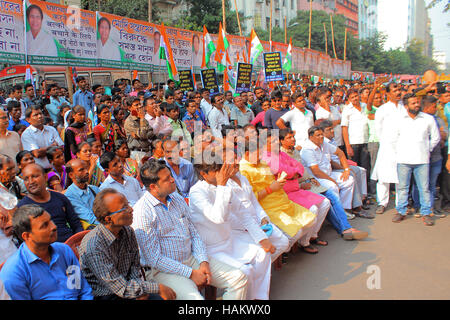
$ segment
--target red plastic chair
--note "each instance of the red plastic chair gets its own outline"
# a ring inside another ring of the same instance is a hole
[[[87,233],[91,231],[89,230],[84,230],[86,231],[82,231],[72,236],[68,239],[66,240],[65,244],[66,244],[71,247],[71,248],[78,259],[79,259],[79,257],[78,248],[82,240]]]
[[[3,267],[5,263],[4,261],[1,265],[0,263],[0,272]]]

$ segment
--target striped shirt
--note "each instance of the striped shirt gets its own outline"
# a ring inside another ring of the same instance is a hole
[[[133,222],[132,226],[135,231],[140,250],[141,260],[141,266],[151,267],[158,271],[174,274],[178,274],[187,278],[191,277],[192,268],[182,263],[187,260],[193,255],[196,260],[200,263],[208,260],[205,246],[192,222],[189,209],[184,199],[175,192],[168,196],[168,206],[167,206],[154,197],[150,192],[146,191],[143,197],[134,206]]]
[[[97,297],[111,295],[113,294],[126,299],[134,299],[146,294],[159,292],[159,287],[157,283],[153,281],[145,281],[140,278],[140,272],[139,249],[133,229],[127,226],[123,227],[117,239],[102,223],[86,235],[83,239],[79,247],[80,263],[84,274],[93,291],[93,295]]]

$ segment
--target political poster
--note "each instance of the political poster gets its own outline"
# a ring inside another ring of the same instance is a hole
[[[155,57],[159,56],[159,41],[160,35],[157,31],[155,25],[142,21],[127,18],[111,14],[101,12],[97,12],[97,48],[99,65],[102,67],[119,68],[148,71],[152,71],[152,66],[155,62]],[[158,43],[158,49],[154,44]]]
[[[25,64],[25,54],[26,52],[24,43],[23,6],[21,0],[14,0],[6,1],[0,0],[0,62],[15,64]]]
[[[204,69],[202,70],[201,71],[201,77],[203,88],[209,90],[210,94],[218,93],[219,91],[218,81],[216,71],[215,69]]]
[[[236,83],[235,92],[237,93],[246,92],[250,91],[251,87],[251,82],[253,69],[253,65],[252,64],[244,63],[238,63],[237,72]]]
[[[183,70],[179,71],[179,80],[180,82],[178,88],[184,92],[189,91],[193,91],[195,90],[194,87],[193,75],[191,70]]]
[[[284,79],[282,67],[281,53],[279,52],[269,52],[267,53],[263,53],[265,76],[265,80],[266,82],[275,81],[283,81]]]
[[[46,2],[34,0],[27,0],[24,2],[25,10],[25,21],[27,62],[31,64],[67,65],[86,66],[96,66],[97,62],[96,33],[96,28],[95,13],[72,6],[67,7],[62,5]]]

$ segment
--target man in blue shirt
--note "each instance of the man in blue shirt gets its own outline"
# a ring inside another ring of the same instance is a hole
[[[36,205],[26,205],[19,208],[13,216],[13,227],[17,236],[23,241],[18,251],[9,258],[0,272],[0,278],[8,295],[14,300],[93,300],[92,290],[81,272],[79,262],[71,248],[64,244],[55,242],[57,238],[57,229],[50,216],[43,208]]]
[[[176,184],[177,189],[180,195],[184,197],[184,198],[188,198],[190,189],[198,180],[195,174],[193,166],[191,162],[180,157],[179,154],[179,147],[177,142],[172,140],[168,140],[163,143],[164,159],[171,172]]]
[[[58,117],[59,112],[60,114],[61,107],[63,103],[67,103],[65,99],[59,97],[59,88],[57,84],[50,84],[48,87],[47,91],[50,98],[50,103],[46,105],[46,108],[51,118],[54,122],[55,123],[57,123]]]
[[[87,90],[88,86],[88,82],[87,81],[84,77],[81,76],[76,78],[77,85],[79,89],[73,96],[73,106],[80,105],[84,107],[86,111],[86,115],[87,114],[91,111],[93,112],[94,106],[93,97],[93,93]]]
[[[74,209],[82,223],[85,230],[90,225],[97,225],[99,224],[93,211],[93,204],[95,197],[100,191],[98,187],[90,185],[88,185],[89,177],[89,173],[87,165],[81,159],[73,159],[66,164],[66,173],[73,182],[66,190],[65,195],[71,202]]]
[[[29,123],[24,120],[21,119],[22,115],[21,106],[20,102],[14,100],[10,100],[7,104],[7,109],[10,116],[9,123],[9,125],[7,129],[9,131],[14,131],[14,126],[19,124],[23,125],[27,127],[29,126]]]

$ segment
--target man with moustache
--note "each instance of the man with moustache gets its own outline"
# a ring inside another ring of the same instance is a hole
[[[392,221],[398,223],[405,219],[407,211],[409,189],[412,174],[414,174],[414,179],[419,190],[420,206],[420,211],[423,221],[426,226],[430,226],[434,225],[434,220],[430,217],[431,209],[431,203],[429,185],[429,165],[430,153],[440,141],[440,133],[435,121],[432,116],[421,112],[420,99],[413,93],[404,95],[403,101],[407,112],[399,116],[394,137],[396,140],[396,157],[398,178],[399,182],[397,188],[397,199],[396,208],[397,212]]]
[[[19,208],[13,216],[13,228],[18,238],[23,241],[18,251],[9,258],[0,272],[0,280],[4,285],[6,291],[12,300],[93,300],[92,290],[81,272],[79,262],[71,248],[64,244],[55,242],[57,238],[57,227],[53,221],[51,216],[43,207],[36,205],[26,205]]]
[[[66,164],[66,173],[73,182],[67,189],[65,196],[69,199],[83,226],[87,228],[92,225],[94,226],[99,224],[93,211],[93,205],[95,197],[100,191],[98,187],[92,185],[88,185],[89,177],[89,168],[81,159],[73,159]]]

